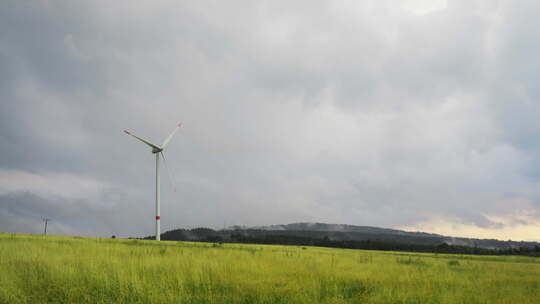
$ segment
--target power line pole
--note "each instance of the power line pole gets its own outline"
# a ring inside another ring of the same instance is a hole
[[[43,220],[45,224],[44,229],[44,235],[48,234],[47,233],[47,228],[48,222],[51,220],[47,218],[44,218]]]

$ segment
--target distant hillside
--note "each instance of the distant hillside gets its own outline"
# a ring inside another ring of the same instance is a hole
[[[313,223],[306,222],[302,223],[296,223],[281,225],[276,225],[253,227],[252,229],[266,230],[271,231],[314,231],[337,232],[354,232],[376,234],[390,234],[411,236],[432,237],[441,237],[440,235],[421,232],[408,232],[400,230],[367,226],[360,226],[341,224]]]
[[[309,240],[326,240],[332,242],[363,241],[377,241],[395,244],[416,244],[424,246],[437,246],[443,244],[454,246],[463,246],[475,248],[489,249],[534,248],[540,244],[535,242],[504,241],[492,239],[479,239],[451,237],[421,232],[409,232],[400,230],[365,226],[319,223],[291,223],[293,224],[262,226],[245,228],[247,227],[234,226],[221,230],[214,230],[206,228],[200,228],[188,230],[180,229],[164,232],[161,237],[164,240],[218,241],[231,242],[248,242],[266,241],[274,243],[305,243]]]
[[[411,242],[437,244],[444,243],[451,245],[475,247],[493,249],[517,248],[522,247],[531,248],[540,244],[536,242],[510,241],[504,241],[493,239],[480,239],[457,237],[452,237],[435,234],[420,232],[409,232],[400,230],[367,226],[360,226],[340,224],[314,223],[304,222],[306,223],[295,223],[283,225],[276,225],[253,227],[252,229],[271,231],[294,231],[299,234],[306,231],[321,235],[326,235],[332,239],[343,240],[357,240],[380,239]]]

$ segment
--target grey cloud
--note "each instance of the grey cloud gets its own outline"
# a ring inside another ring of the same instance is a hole
[[[231,224],[263,225],[296,221],[319,221],[386,226],[411,225],[432,215],[454,216],[478,225],[489,225],[481,214],[506,212],[499,202],[515,197],[528,199],[535,208],[539,207],[537,164],[538,157],[536,87],[537,44],[533,2],[450,1],[446,9],[419,16],[409,14],[393,1],[334,4],[323,2],[274,3],[155,2],[151,4],[46,2],[0,4],[0,168],[39,173],[67,173],[99,180],[117,193],[114,207],[106,208],[99,202],[111,199],[109,194],[95,199],[37,196],[31,193],[2,194],[0,229],[25,231],[47,211],[66,227],[62,233],[151,234],[153,159],[145,147],[120,133],[127,128],[154,141],[161,141],[180,118],[185,126],[171,144],[167,159],[179,182],[176,194],[163,182],[163,226],[221,226],[224,220]]]
[[[81,200],[70,201],[60,197],[51,197],[45,198],[26,192],[16,192],[0,196],[0,226],[3,231],[25,233],[41,233],[43,229],[42,218],[48,218],[52,220],[48,232],[52,234],[77,234],[106,237],[116,233],[126,237],[139,234],[150,227],[139,224],[139,230],[135,224],[129,232],[122,223],[130,219],[123,215],[122,209],[127,210],[126,206],[120,207],[113,204],[109,207],[96,206],[91,201],[80,199]],[[141,218],[139,210],[131,208],[130,214],[135,223]],[[114,202],[111,197],[104,196],[100,198],[108,203]]]

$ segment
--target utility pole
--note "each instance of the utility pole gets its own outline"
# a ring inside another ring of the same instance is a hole
[[[43,220],[45,224],[44,229],[44,235],[48,234],[47,233],[47,228],[48,222],[51,220],[47,218],[44,218]]]

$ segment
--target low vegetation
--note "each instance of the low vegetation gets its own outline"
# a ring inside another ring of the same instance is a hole
[[[47,236],[0,234],[0,303],[262,303],[484,303],[540,303],[540,259],[533,257],[506,256],[456,255],[339,249],[303,246],[292,246],[173,242]]]

